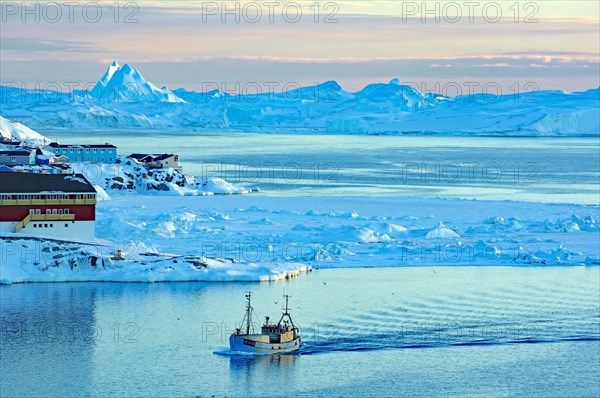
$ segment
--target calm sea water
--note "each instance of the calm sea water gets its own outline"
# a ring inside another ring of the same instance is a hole
[[[522,396],[527,397],[598,396],[600,386],[600,294],[598,290],[600,268],[439,267],[420,268],[320,270],[294,280],[276,283],[185,283],[145,284],[85,283],[0,286],[1,329],[1,397],[41,396],[72,397],[96,396],[141,397],[250,396],[431,396]],[[276,317],[282,305],[281,292],[291,293],[292,315],[303,331],[304,347],[299,355],[256,357],[226,355],[227,337],[243,315],[244,291],[253,290],[256,314]]]
[[[471,396],[513,397],[598,396],[600,392],[600,267],[484,267],[480,266],[319,270],[290,281],[274,283],[180,283],[146,284],[86,283],[0,286],[0,396],[102,397],[293,396],[378,396]],[[118,145],[120,154],[136,152],[173,152],[181,155],[186,173],[222,177],[233,182],[262,188],[261,195],[339,195],[445,197],[598,204],[600,144],[597,139],[470,138],[318,136],[247,134],[143,133],[113,131],[91,133],[50,131],[47,135],[65,142],[110,142]],[[258,316],[278,316],[283,291],[292,294],[292,314],[302,330],[304,345],[300,354],[260,357],[227,355],[227,337],[243,316],[244,292],[252,289]]]
[[[187,132],[139,132],[110,130],[97,132],[45,132],[47,136],[68,143],[110,142],[118,146],[120,154],[125,155],[136,152],[172,152],[180,155],[185,172],[192,175],[222,177],[233,183],[260,187],[264,195],[314,195],[387,195],[417,197],[453,197],[498,200],[518,200],[544,202],[598,204],[600,179],[600,141],[596,138],[424,137],[252,134],[214,134]]]

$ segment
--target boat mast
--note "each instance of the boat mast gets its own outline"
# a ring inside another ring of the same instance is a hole
[[[246,335],[249,335],[250,333],[251,313],[252,309],[251,304],[251,294],[253,294],[249,291],[245,296],[247,300],[246,315],[246,322],[247,320],[246,329]]]
[[[289,295],[285,295],[283,296],[285,299],[285,309],[279,321],[278,326],[279,327],[286,316],[288,320],[289,319],[290,322],[292,327],[294,328],[295,326],[289,313],[289,309],[288,302],[290,296]]]

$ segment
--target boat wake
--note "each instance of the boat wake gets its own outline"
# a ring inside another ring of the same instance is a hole
[[[226,356],[250,356],[263,355],[261,354],[255,353],[230,350],[218,350],[213,352],[213,354],[217,355]]]
[[[406,349],[437,348],[475,346],[507,345],[518,344],[535,344],[564,342],[583,341],[600,341],[600,336],[572,336],[574,337],[551,338],[544,338],[509,340],[488,340],[445,342],[379,342],[373,339],[356,339],[346,338],[333,341],[312,343],[307,341],[301,348],[299,354],[302,355],[312,355],[336,352],[372,351],[392,349]]]

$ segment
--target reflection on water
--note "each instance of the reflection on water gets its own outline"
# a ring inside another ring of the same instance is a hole
[[[95,341],[99,338],[99,331],[94,324],[94,311],[97,295],[94,286],[84,287],[75,285],[61,285],[41,284],[36,286],[28,285],[17,285],[9,287],[0,287],[1,305],[0,317],[1,321],[0,338],[0,378],[2,383],[0,391],[10,392],[7,396],[44,396],[47,391],[56,391],[62,388],[66,380],[80,392],[82,396],[91,394],[90,388],[93,378],[93,353]],[[22,382],[23,377],[27,377],[27,383]],[[5,383],[10,383],[9,389]]]
[[[283,396],[288,387],[297,383],[296,377],[297,373],[294,368],[299,363],[299,355],[295,354],[277,354],[273,355],[233,355],[229,356],[229,380],[231,388],[240,389],[247,391],[261,391],[262,386],[268,385],[270,395],[275,391],[280,391]]]

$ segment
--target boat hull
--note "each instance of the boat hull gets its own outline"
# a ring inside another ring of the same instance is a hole
[[[260,354],[270,354],[291,352],[299,350],[301,339],[300,337],[285,343],[267,343],[251,340],[244,337],[244,335],[234,335],[236,334],[230,336],[230,350],[233,351]]]

